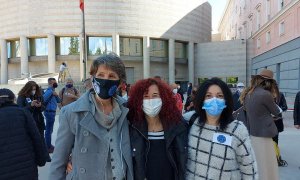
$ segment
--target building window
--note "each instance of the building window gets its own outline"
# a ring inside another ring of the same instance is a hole
[[[270,35],[270,31],[269,30],[266,34],[266,43],[269,44],[270,42],[270,37],[271,39]]]
[[[28,39],[29,43],[29,52],[30,56],[47,56],[48,54],[48,39],[46,38],[35,38],[33,39]]]
[[[79,55],[79,38],[77,37],[57,37],[56,40],[56,54],[61,55]]]
[[[112,52],[112,37],[88,37],[88,55],[96,55],[94,56],[105,54]]]
[[[256,16],[256,22],[257,30],[259,30],[260,26],[260,9],[257,9]]]
[[[15,40],[13,41],[8,41],[7,44],[7,52],[8,58],[15,58],[20,57],[21,53],[20,52],[20,42],[19,40]]]
[[[261,45],[261,42],[259,37],[257,40],[257,49],[260,49]]]
[[[175,43],[175,58],[187,58],[187,45],[186,43],[176,42]]]
[[[143,46],[142,45],[142,39],[140,38],[134,38],[120,37],[120,55],[123,56],[141,56],[143,55],[142,50]]]
[[[279,25],[279,33],[280,37],[282,35],[284,35],[285,29],[285,24],[283,20]]]
[[[268,22],[271,18],[271,2],[272,1],[268,0],[266,2],[266,15]]]
[[[150,39],[150,56],[153,57],[168,57],[168,41],[164,40],[154,39]]]
[[[284,6],[284,0],[278,0],[278,10],[280,11]]]

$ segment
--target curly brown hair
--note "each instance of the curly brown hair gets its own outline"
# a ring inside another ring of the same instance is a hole
[[[146,79],[140,80],[133,85],[130,90],[129,95],[128,106],[129,110],[128,117],[129,120],[132,124],[137,125],[144,121],[145,119],[145,115],[142,109],[142,108],[144,93],[148,91],[148,88],[152,85],[157,85],[159,90],[160,96],[162,100],[162,107],[160,112],[159,115],[161,122],[165,130],[174,125],[175,125],[181,121],[181,112],[179,112],[176,106],[176,101],[170,88],[166,83],[158,79],[150,78]]]
[[[36,82],[34,81],[28,81],[23,88],[19,91],[18,95],[21,96],[25,97],[29,97],[31,96],[32,88],[33,87],[35,86],[36,87],[36,91],[35,95],[36,97],[40,97],[41,96],[41,92],[40,88]]]

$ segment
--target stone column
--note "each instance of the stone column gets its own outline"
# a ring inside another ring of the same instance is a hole
[[[0,45],[1,57],[0,55],[1,63],[1,84],[7,84],[8,82],[8,62],[7,47],[7,43],[5,39],[0,39]]]
[[[20,44],[21,66],[21,77],[24,78],[29,77],[29,73],[28,56],[28,41],[27,37],[23,36],[21,36],[20,39]]]
[[[113,52],[116,53],[119,57],[120,55],[120,43],[119,34],[113,34],[112,38],[113,42]]]
[[[48,73],[53,73],[57,72],[55,71],[56,67],[56,57],[55,36],[52,34],[48,34]],[[58,73],[58,70],[57,71]]]
[[[170,84],[175,82],[175,43],[174,39],[169,39],[169,82]]]
[[[194,86],[194,42],[189,42],[188,45],[188,66],[189,78],[189,82],[191,82]]]
[[[149,50],[150,52],[150,37],[148,36],[144,36],[143,39],[143,78],[149,78],[150,76],[150,55]]]

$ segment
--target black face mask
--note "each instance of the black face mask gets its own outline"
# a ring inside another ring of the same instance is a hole
[[[120,80],[114,80],[102,79],[96,78],[94,77],[92,81],[93,85],[93,87],[98,96],[102,99],[108,99],[112,97],[115,94],[120,83]]]
[[[58,84],[57,83],[53,83],[52,87],[55,88],[59,87],[58,86]]]
[[[73,86],[73,84],[68,84],[67,83],[66,88],[72,88]]]

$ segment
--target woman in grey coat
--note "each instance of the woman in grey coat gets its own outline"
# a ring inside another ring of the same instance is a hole
[[[52,162],[51,166],[49,179],[61,180],[65,179],[82,180],[103,180],[122,179],[133,180],[132,160],[128,127],[128,123],[126,117],[128,112],[127,108],[123,106],[124,100],[116,96],[116,91],[121,83],[126,80],[125,67],[120,58],[114,54],[109,54],[98,58],[92,63],[90,71],[93,89],[85,93],[75,102],[62,108],[60,115],[60,126],[58,130]],[[72,169],[71,173],[66,174],[66,168],[71,154]]]
[[[278,167],[274,148],[274,144],[272,138],[278,134],[277,128],[274,122],[274,117],[278,116],[282,111],[276,104],[275,101],[279,96],[278,86],[277,88],[276,82],[273,78],[273,72],[267,69],[263,69],[259,74],[252,77],[250,87],[245,90],[240,97],[241,101],[244,106],[246,113],[247,118],[246,123],[248,127],[250,135],[252,145],[257,161],[259,179],[264,180],[279,180]]]

